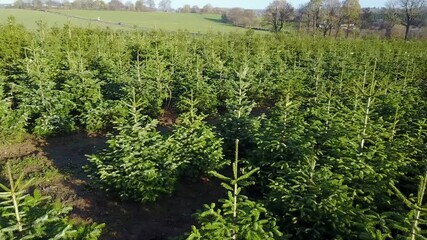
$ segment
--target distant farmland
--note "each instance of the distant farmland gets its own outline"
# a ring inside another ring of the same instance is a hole
[[[36,21],[41,20],[51,26],[62,26],[69,23],[83,27],[94,26],[127,29],[135,27],[141,28],[149,30],[154,29],[160,29],[172,31],[185,30],[192,32],[222,32],[245,31],[245,29],[222,23],[220,15],[200,14],[165,13],[159,12],[139,12],[117,11],[74,10],[50,10],[46,12],[42,11],[15,9],[0,9],[0,23],[5,23],[9,16],[14,16],[18,23],[22,24],[29,29],[37,29]],[[102,21],[97,22],[98,18]]]

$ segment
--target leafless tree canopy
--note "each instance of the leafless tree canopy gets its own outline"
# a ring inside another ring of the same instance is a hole
[[[227,12],[223,14],[222,15],[222,21],[231,23],[236,26],[245,27],[252,27],[255,22],[257,17],[254,11],[241,8],[232,8]]]
[[[156,8],[156,4],[155,4],[154,0],[147,0],[146,3],[148,8],[151,9],[155,9]]]
[[[284,0],[275,0],[274,2],[270,3],[270,4],[267,8],[265,14],[265,19],[268,24],[271,25],[272,29],[274,32],[278,32],[282,30],[285,22],[286,21],[291,18],[292,15],[294,10],[292,6]]]
[[[158,5],[158,8],[161,10],[166,12],[171,10],[172,9],[171,4],[171,0],[161,0]]]
[[[405,40],[407,40],[409,35],[409,31],[411,26],[415,26],[422,22],[422,11],[426,4],[426,0],[389,0],[387,4],[388,6],[389,15],[390,20],[394,20],[397,23],[399,23],[405,26]]]

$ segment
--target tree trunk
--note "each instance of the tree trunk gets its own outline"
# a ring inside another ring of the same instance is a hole
[[[340,28],[340,26],[338,26],[335,34],[335,39],[337,39],[339,34]]]
[[[317,18],[313,17],[313,23],[312,30],[313,38],[315,35],[315,30],[317,23],[316,19]]]
[[[406,24],[408,25],[405,25],[405,41],[407,41],[409,36],[410,24]]]
[[[392,28],[394,27],[387,27],[385,33],[385,37],[389,39],[392,37]]]

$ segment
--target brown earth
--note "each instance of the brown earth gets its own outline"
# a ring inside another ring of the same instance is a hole
[[[40,150],[37,146],[37,140],[33,138],[29,137],[22,142],[23,143],[12,144],[0,145],[0,160],[7,159],[23,157],[31,155],[38,154]]]
[[[153,204],[145,204],[122,201],[114,196],[101,190],[88,179],[82,167],[87,164],[86,155],[95,153],[105,147],[106,138],[102,136],[88,136],[82,132],[70,136],[51,138],[44,141],[29,138],[22,143],[0,147],[0,160],[23,157],[32,155],[45,156],[54,164],[59,171],[61,176],[58,181],[43,184],[42,193],[51,195],[55,199],[59,199],[67,205],[73,206],[72,217],[79,221],[107,223],[101,239],[107,240],[114,239],[156,240],[179,236],[189,231],[194,223],[193,213],[202,208],[204,204],[214,202],[226,195],[217,181],[202,181],[195,183],[182,183],[178,185],[175,192],[169,197],[165,197]]]

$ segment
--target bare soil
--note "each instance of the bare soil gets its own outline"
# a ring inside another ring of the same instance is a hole
[[[37,140],[33,138],[28,137],[21,143],[12,144],[0,145],[0,160],[15,158],[23,157],[31,155],[38,154],[40,150],[37,146],[36,142]]]
[[[59,199],[67,205],[73,206],[72,217],[78,221],[106,223],[106,227],[101,239],[108,240],[112,239],[159,240],[182,235],[190,230],[194,222],[193,214],[198,210],[202,209],[204,204],[215,202],[221,197],[225,197],[225,193],[216,181],[201,181],[194,183],[182,183],[178,185],[175,192],[169,197],[165,197],[153,204],[146,204],[122,201],[110,193],[106,193],[91,183],[82,167],[88,163],[85,155],[95,153],[105,147],[106,138],[102,136],[88,136],[82,132],[70,136],[51,138],[43,141],[32,139],[27,139],[23,143],[0,147],[0,160],[19,158],[30,155],[44,155],[54,164],[61,174],[59,180],[52,183],[46,183],[42,189],[42,193],[51,195],[55,199]]]

